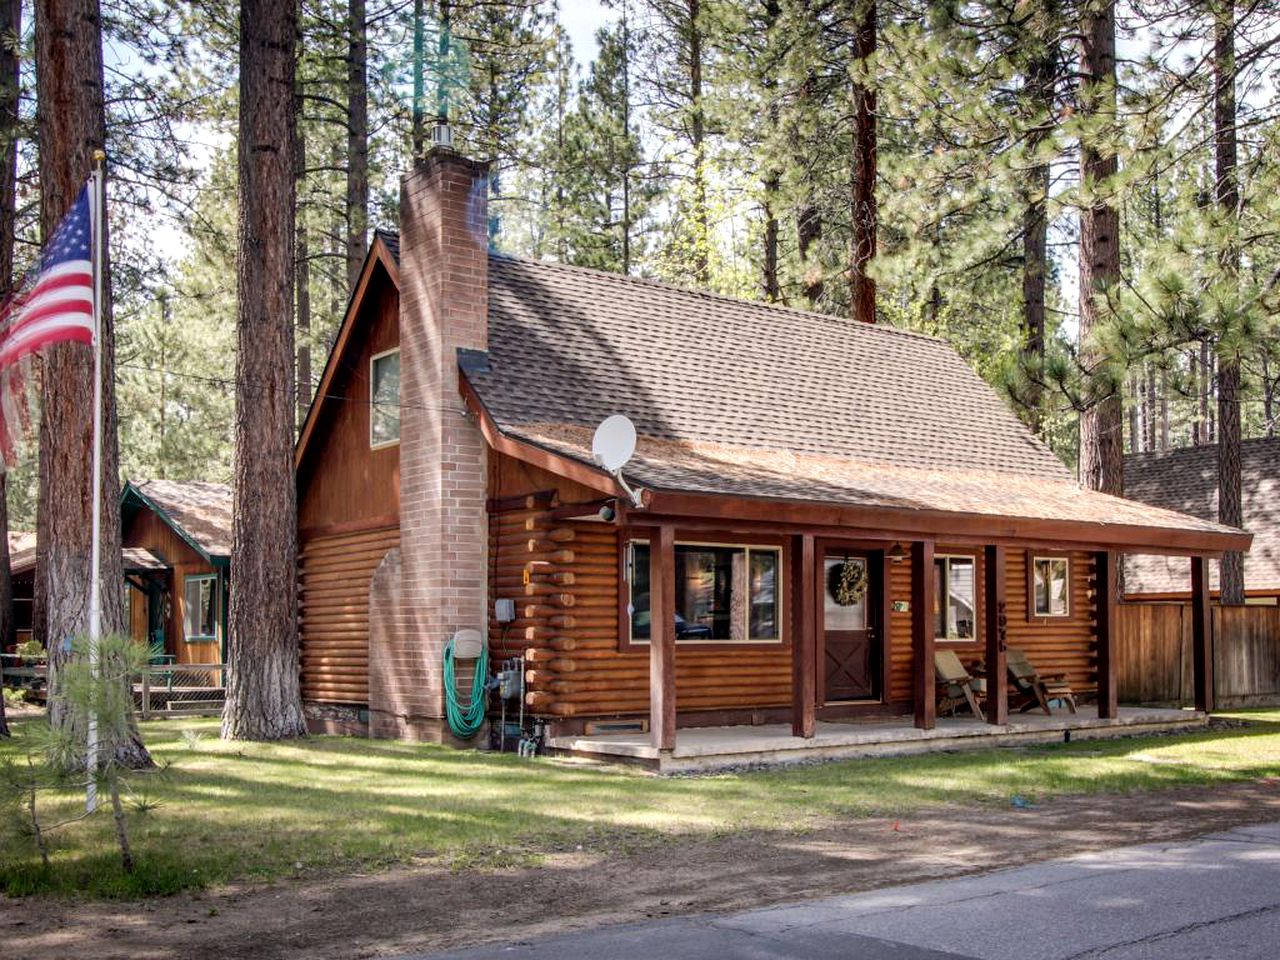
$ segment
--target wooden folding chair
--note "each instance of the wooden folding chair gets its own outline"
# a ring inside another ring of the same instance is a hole
[[[1051,714],[1049,701],[1058,700],[1065,704],[1072,715],[1077,712],[1075,696],[1065,674],[1041,676],[1022,650],[1009,648],[1006,655],[1007,670],[1016,692],[1024,700],[1019,712],[1025,712],[1039,706],[1047,716]]]
[[[939,701],[937,709],[939,713],[953,712],[961,706],[967,703],[974,716],[980,719],[985,719],[985,715],[980,707],[973,683],[974,679],[965,668],[953,650],[935,651],[934,659],[935,673],[939,690]]]

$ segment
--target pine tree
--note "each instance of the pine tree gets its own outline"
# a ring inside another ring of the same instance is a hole
[[[114,340],[109,260],[104,257],[104,298],[98,317],[102,374],[101,438],[102,484],[93,491],[89,458],[84,455],[93,442],[94,363],[92,353],[75,344],[56,344],[45,352],[40,433],[40,492],[38,522],[37,590],[43,592],[43,616],[49,651],[50,723],[62,730],[72,721],[58,695],[58,672],[70,659],[70,641],[89,629],[89,581],[96,572],[101,584],[101,621],[104,633],[120,632],[124,625],[123,595],[115,586],[123,582],[120,534]],[[44,237],[50,237],[85,183],[94,150],[103,149],[106,140],[101,21],[97,0],[54,0],[36,5],[35,48],[38,99],[41,219]],[[129,767],[150,765],[150,756],[137,736],[120,741],[115,760]],[[101,499],[101,569],[91,571],[92,498]]]
[[[1114,129],[1116,113],[1115,0],[1084,0],[1081,13],[1080,110],[1087,124],[1081,136],[1080,289],[1080,338],[1085,366],[1102,382],[1102,395],[1080,414],[1080,480],[1087,488],[1117,495],[1123,494],[1123,425],[1121,400],[1117,388],[1104,376],[1108,360],[1093,339],[1096,329],[1106,323],[1109,297],[1120,278],[1120,224],[1112,182],[1118,170]]]
[[[236,433],[232,567],[236,576],[230,606],[223,736],[230,739],[280,739],[306,734],[300,690],[296,598],[296,496],[293,474],[294,405],[293,297],[295,181],[295,125],[294,86],[296,14],[294,3],[277,0],[244,0],[241,8],[238,166],[239,242],[237,261],[237,308]]]
[[[14,267],[14,249],[17,208],[17,142],[19,131],[20,52],[21,36],[21,0],[0,0],[0,302],[6,301],[11,292]],[[7,482],[7,464],[0,464],[0,652],[7,651],[14,640],[14,609],[8,537],[9,529]],[[3,661],[0,659],[0,736],[9,736],[3,696]]]

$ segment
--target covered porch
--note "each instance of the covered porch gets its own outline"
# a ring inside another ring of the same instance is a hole
[[[1019,714],[1002,724],[986,723],[969,716],[941,717],[928,730],[915,725],[909,718],[862,719],[855,722],[817,721],[810,736],[796,736],[787,724],[682,729],[673,750],[660,750],[644,732],[568,735],[551,738],[546,745],[553,755],[605,762],[634,764],[661,773],[696,773],[767,764],[779,764],[1061,742],[1156,733],[1205,726],[1208,718],[1203,711],[1122,707],[1110,718],[1062,712],[1047,716],[1042,713]]]
[[[966,543],[975,558],[973,584],[983,615],[975,616],[969,651],[981,657],[986,677],[1001,680],[987,685],[981,717],[939,718],[935,654],[942,645],[937,624],[938,540],[903,531],[828,529],[785,534],[783,577],[791,691],[789,724],[779,726],[777,710],[748,727],[728,727],[704,720],[687,723],[677,695],[678,614],[675,583],[677,541],[699,525],[726,525],[724,517],[711,521],[684,517],[648,527],[649,672],[647,732],[595,734],[559,729],[548,743],[553,751],[636,760],[663,770],[695,769],[744,764],[1001,743],[1053,741],[1077,735],[1095,737],[1202,723],[1213,708],[1213,643],[1207,576],[1207,543],[1183,544],[1170,537],[1163,550],[1186,558],[1192,581],[1195,712],[1121,709],[1118,698],[1117,620],[1119,543],[1098,543],[1108,532],[1094,525],[1083,535],[1095,538],[1077,614],[1087,618],[1088,636],[1082,639],[1096,684],[1083,693],[1094,702],[1075,713],[1011,713],[1008,667],[1013,611],[1027,619],[1023,598],[1010,597],[1010,553],[1085,547],[1080,531],[1059,529],[1054,539],[1018,536],[1019,531],[988,522],[985,538],[974,527],[949,531],[944,544]],[[869,620],[883,637],[872,660],[874,694],[860,703],[831,704],[830,676],[823,676],[833,634],[824,624],[824,559],[840,541],[866,544],[870,567]],[[904,627],[909,622],[910,700],[890,699],[892,659],[889,625],[896,617]],[[910,573],[908,600],[894,594],[888,570],[895,552]]]

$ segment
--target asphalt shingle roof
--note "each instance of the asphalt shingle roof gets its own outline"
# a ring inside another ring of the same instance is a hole
[[[1147,527],[1215,533],[1232,532],[1218,524],[1082,490],[1066,468],[947,343],[913,332],[689,290],[628,276],[492,253],[489,258],[489,345],[487,370],[468,369],[466,377],[502,432],[591,464],[591,432],[604,417],[621,412],[633,420],[639,435],[637,454],[626,470],[629,479],[659,489]],[[399,261],[399,236],[379,230],[379,236]]]
[[[134,488],[167,515],[174,525],[210,557],[229,557],[232,549],[232,491],[230,485],[197,481],[142,480],[131,482]]]
[[[1217,517],[1217,449],[1216,445],[1128,455],[1125,460],[1125,494],[1132,499],[1206,519]],[[1247,590],[1280,591],[1280,439],[1255,439],[1242,442],[1242,497],[1245,528],[1254,535],[1253,545],[1245,557],[1245,582]],[[1128,556],[1125,561],[1126,593],[1180,593],[1190,591],[1189,571],[1185,559],[1156,556]],[[1210,561],[1210,589],[1218,588],[1218,562]]]

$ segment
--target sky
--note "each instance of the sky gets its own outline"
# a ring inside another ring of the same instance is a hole
[[[561,11],[561,21],[571,41],[575,58],[584,68],[595,59],[598,48],[594,38],[596,31],[601,27],[616,17],[616,12],[608,10],[597,0],[562,0]]]

